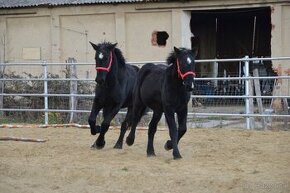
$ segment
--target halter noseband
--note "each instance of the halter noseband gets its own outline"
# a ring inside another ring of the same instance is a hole
[[[109,67],[96,67],[96,70],[101,70],[109,72],[111,68],[113,58],[112,55],[112,50],[110,53],[110,60],[108,66]]]
[[[182,73],[180,69],[179,61],[180,60],[176,59],[177,67],[178,77],[182,79],[183,81],[185,77],[191,74],[191,75],[196,76],[195,72],[191,71],[190,71],[183,73]]]

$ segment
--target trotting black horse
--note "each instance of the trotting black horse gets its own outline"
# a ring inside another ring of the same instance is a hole
[[[174,47],[174,52],[171,53],[167,59],[167,65],[157,65],[150,63],[144,65],[137,74],[137,81],[133,92],[133,102],[132,125],[131,130],[126,140],[126,144],[130,145],[134,144],[136,127],[142,116],[146,108],[148,107],[153,110],[153,115],[149,126],[148,133],[147,156],[155,156],[155,154],[153,142],[158,123],[164,111],[164,113],[169,129],[170,140],[166,141],[165,148],[167,150],[173,149],[173,155],[174,159],[179,159],[181,156],[177,145],[179,141],[185,133],[187,129],[186,125],[188,109],[187,105],[190,98],[190,92],[193,88],[195,58],[197,51],[196,49],[192,50]],[[175,120],[175,113],[177,114],[178,124],[178,129]]]
[[[105,145],[105,135],[108,130],[111,121],[119,111],[122,108],[128,107],[126,118],[122,123],[120,135],[118,140],[114,147],[115,148],[122,149],[123,140],[125,133],[127,129],[131,124],[130,118],[132,111],[132,93],[134,85],[136,80],[136,76],[139,68],[125,63],[125,60],[120,49],[116,48],[117,44],[113,44],[108,42],[104,42],[97,45],[90,42],[95,51],[96,51],[95,56],[97,75],[95,80],[97,84],[95,91],[95,97],[93,103],[92,109],[88,120],[90,127],[92,135],[97,135],[95,134],[100,133],[96,141],[92,146],[93,148],[102,149]],[[101,109],[103,110],[103,120],[100,127],[96,125],[96,118],[98,114]]]

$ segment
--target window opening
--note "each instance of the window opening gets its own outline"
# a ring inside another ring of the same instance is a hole
[[[168,37],[169,39],[169,34],[165,31],[153,31],[152,33],[151,42],[153,46],[165,47],[167,42]]]

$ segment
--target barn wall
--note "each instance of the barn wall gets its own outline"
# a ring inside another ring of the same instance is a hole
[[[69,57],[73,57],[80,61],[88,62],[93,60],[90,59],[94,58],[93,52],[89,52],[89,50],[92,50],[90,44],[89,46],[88,41],[96,42],[100,42],[105,40],[109,41],[116,42],[115,18],[115,14],[94,14],[92,15],[80,15],[64,16],[60,16],[60,28],[59,26],[60,33],[60,37],[61,41],[60,48],[62,51],[61,57],[61,61],[63,61]]]
[[[283,16],[282,16],[284,23],[282,26],[283,26],[283,37],[282,37],[284,40],[284,44],[283,55],[285,55],[289,56],[290,54],[290,38],[289,34],[290,30],[290,6],[283,6]]]
[[[44,16],[42,17],[21,17],[9,18],[6,20],[7,32],[6,39],[7,37],[7,56],[9,60],[16,61],[22,61],[25,57],[23,51],[25,51],[25,48],[40,48],[40,54],[39,59],[45,59],[51,57],[50,50],[50,26],[50,22],[49,17]]]
[[[126,53],[127,53],[126,57],[133,61],[156,60],[164,60],[166,56],[172,48],[172,25],[171,20],[172,14],[169,10],[165,12],[161,12],[131,13],[127,13],[125,18],[126,26]],[[161,48],[157,46],[152,46],[150,41],[152,32],[156,30],[161,31],[166,31],[170,36],[166,46],[167,47]]]
[[[51,62],[63,62],[69,57],[74,57],[80,62],[94,62],[94,52],[87,41],[91,41],[96,43],[105,40],[114,42],[118,42],[118,46],[123,52],[128,61],[153,60],[164,60],[173,46],[181,46],[190,47],[190,40],[191,34],[189,26],[190,16],[190,12],[194,10],[237,8],[244,8],[264,6],[271,6],[273,9],[271,17],[273,26],[272,33],[271,48],[272,56],[285,56],[290,55],[289,33],[290,29],[290,9],[289,3],[268,0],[258,1],[249,0],[231,1],[226,0],[220,1],[207,0],[209,1],[191,1],[183,3],[160,3],[128,4],[79,6],[52,7],[48,8],[44,7],[38,7],[15,9],[0,9],[0,61],[18,62],[20,61],[29,61],[23,58],[23,48],[41,48],[41,60],[45,60]],[[169,38],[165,47],[157,47],[151,45],[151,33],[155,30],[164,30],[169,34]],[[275,68],[283,68],[283,74],[289,68],[285,62],[274,63]]]
[[[36,17],[11,17],[6,19],[3,26],[5,30],[5,33],[0,33],[2,36],[0,42],[0,50],[2,50],[1,57],[2,62],[4,60],[4,49],[6,54],[5,57],[6,61],[21,62],[32,62],[36,61],[45,60],[51,58],[51,45],[50,22],[50,18],[47,16],[40,16]],[[33,74],[34,73],[38,73],[42,68],[33,67],[28,71],[24,68],[17,66],[9,67],[9,71],[25,72]],[[5,49],[4,48],[4,44],[6,44]]]
[[[275,56],[290,56],[290,39],[289,35],[290,31],[290,5],[284,5],[282,6],[273,6],[272,11],[272,45],[272,55]],[[290,62],[288,61],[274,61],[273,63],[273,67],[277,72],[280,75],[290,75]],[[290,81],[288,80],[284,80],[280,83],[282,83],[281,92],[284,95],[290,95]]]
[[[80,62],[94,62],[94,52],[88,41],[97,43],[103,41],[117,42],[129,61],[152,60],[164,60],[168,54],[172,49],[173,43],[178,46],[182,46],[183,43],[189,45],[181,35],[185,30],[181,29],[183,16],[180,11],[174,13],[172,10],[160,11],[136,11],[132,5],[120,5],[114,6],[100,5],[94,6],[66,7],[59,7],[50,9],[44,8],[35,8],[16,10],[16,12],[27,13],[33,14],[21,14],[17,17],[12,15],[1,16],[0,23],[0,34],[5,37],[6,42],[5,49],[6,47],[5,60],[11,62],[19,62],[25,60],[22,56],[21,50],[25,47],[30,45],[41,48],[41,60],[45,60],[51,62],[63,62],[69,57],[74,57]],[[169,38],[165,47],[151,46],[151,35],[154,30],[165,31],[169,34]],[[16,35],[20,33],[26,36],[24,39],[19,35]],[[5,57],[1,57],[2,62]],[[1,47],[5,46],[2,43]],[[13,10],[8,11],[13,12]]]

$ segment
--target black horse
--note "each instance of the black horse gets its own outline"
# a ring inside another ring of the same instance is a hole
[[[163,111],[169,128],[170,140],[166,141],[165,148],[167,150],[173,149],[173,155],[175,160],[181,158],[177,145],[182,136],[184,135],[187,129],[186,125],[188,109],[187,105],[190,98],[190,92],[193,88],[195,58],[197,51],[196,49],[192,50],[181,48],[179,49],[174,46],[174,52],[171,53],[167,59],[167,65],[157,65],[150,63],[144,65],[137,74],[137,81],[133,92],[133,102],[132,125],[131,130],[125,142],[130,146],[134,143],[136,127],[142,116],[146,108],[148,107],[153,110],[153,115],[149,126],[148,133],[147,156],[155,156],[153,142],[158,123],[163,113]],[[178,130],[175,121],[175,113],[177,114],[178,124]]]
[[[92,135],[97,135],[95,134],[100,133],[96,141],[92,146],[93,148],[102,149],[105,145],[105,135],[108,130],[111,121],[119,111],[122,108],[128,107],[126,118],[122,123],[120,135],[118,140],[114,147],[115,148],[122,149],[123,140],[125,133],[127,129],[131,124],[130,118],[132,111],[132,93],[136,78],[139,68],[125,63],[125,60],[120,49],[116,48],[117,44],[113,44],[108,42],[104,42],[97,45],[90,43],[96,52],[95,56],[97,75],[95,80],[97,84],[95,91],[95,97],[93,103],[92,109],[88,120],[90,127]],[[101,109],[103,110],[103,121],[100,126],[96,126],[96,118],[98,114]]]

